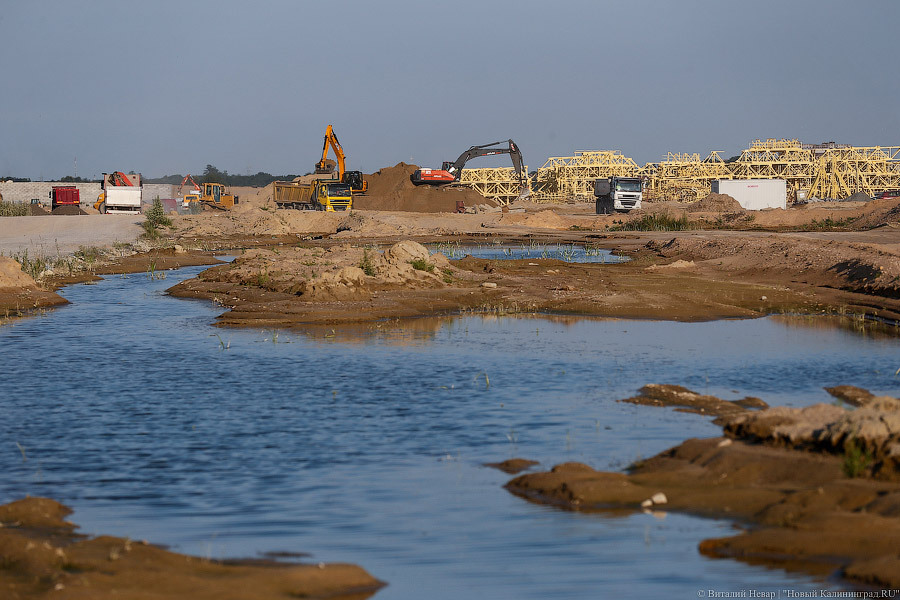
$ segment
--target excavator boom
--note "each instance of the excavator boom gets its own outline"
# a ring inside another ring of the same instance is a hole
[[[324,139],[322,154],[320,161],[316,163],[315,170],[315,174],[331,174],[334,169],[333,165],[328,164],[328,148],[331,147],[336,157],[337,169],[337,179],[343,183],[347,183],[351,185],[351,189],[353,193],[365,193],[368,188],[368,183],[363,177],[361,171],[346,171],[346,157],[342,147],[333,129],[332,125],[328,125]]]
[[[320,174],[327,174],[332,172],[333,168],[327,164],[328,147],[331,147],[335,155],[337,163],[338,179],[342,177],[345,170],[345,155],[338,139],[336,135],[333,131],[332,125],[328,125],[324,139],[322,154],[321,160],[316,165],[315,173]]]
[[[522,153],[513,140],[509,139],[505,142],[500,141],[477,146],[472,146],[461,154],[454,162],[444,161],[442,169],[419,169],[412,174],[411,179],[415,185],[439,185],[459,181],[462,169],[469,160],[479,157],[501,154],[509,154],[513,163],[518,180],[524,187],[526,178]]]

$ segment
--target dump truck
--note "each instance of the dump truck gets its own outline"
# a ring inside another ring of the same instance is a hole
[[[80,194],[79,189],[75,186],[53,186],[49,194],[51,210],[64,206],[69,206],[80,207]]]
[[[336,211],[346,211],[352,209],[352,197],[350,184],[336,179],[318,179],[307,183],[274,181],[274,200],[278,208],[285,208],[307,210]]]
[[[93,207],[103,214],[112,213],[125,213],[140,214],[142,210],[142,175],[133,173],[127,175],[118,171],[111,173],[104,173],[101,185],[102,190]]]
[[[614,177],[595,179],[594,184],[594,193],[596,201],[596,214],[611,214],[617,211],[628,211],[641,208],[643,183],[640,177],[618,177]]]

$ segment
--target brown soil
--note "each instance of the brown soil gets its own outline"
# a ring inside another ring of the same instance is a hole
[[[521,458],[513,458],[501,462],[493,463],[485,463],[485,466],[498,469],[509,474],[516,474],[539,464],[539,462]]]
[[[66,300],[54,292],[44,290],[39,288],[34,279],[22,271],[19,263],[10,258],[0,256],[0,320],[17,316],[23,316],[42,308],[66,304]]]
[[[638,396],[620,400],[620,402],[651,406],[667,406],[676,407],[676,411],[722,417],[726,417],[744,414],[749,410],[768,408],[768,404],[756,397],[746,397],[740,400],[732,401],[723,400],[714,396],[698,394],[681,386],[671,385],[648,384],[642,387]]]
[[[12,599],[58,598],[64,600],[101,600],[114,598],[224,600],[244,600],[286,598],[338,598],[348,600],[362,600],[371,596],[384,584],[359,567],[347,564],[286,564],[268,560],[216,561],[177,554],[143,542],[108,536],[90,538],[74,533],[75,526],[63,519],[72,511],[56,501],[45,498],[28,498],[0,506],[0,597]]]
[[[595,238],[597,243],[615,242],[633,244],[631,262],[616,264],[570,264],[551,259],[506,261],[465,258],[443,266],[444,256],[434,255],[428,260],[441,262],[428,286],[385,283],[372,276],[353,277],[351,297],[342,290],[335,297],[314,296],[306,292],[320,275],[359,266],[365,249],[355,246],[251,251],[228,266],[221,266],[170,290],[175,295],[212,299],[232,309],[219,320],[221,324],[264,326],[354,322],[388,318],[445,314],[468,310],[570,313],[614,317],[689,320],[760,316],[781,312],[866,314],[885,319],[900,319],[900,252],[886,246],[769,235],[691,233],[647,242],[645,238]],[[373,257],[381,251],[370,249]]]
[[[794,413],[789,424],[776,418],[779,409],[743,413],[730,419],[735,423],[756,422],[756,429],[726,425],[727,437],[689,441],[631,467],[629,474],[597,471],[584,464],[568,463],[556,466],[548,472],[522,475],[509,482],[506,489],[531,501],[587,512],[652,511],[674,510],[750,523],[754,527],[737,536],[702,541],[699,551],[710,556],[736,558],[758,564],[799,567],[822,575],[836,571],[846,578],[864,583],[896,588],[900,586],[900,482],[861,477],[847,478],[847,459],[830,452],[815,452],[784,448],[786,429],[816,431],[822,422],[841,425],[844,432],[859,422],[857,412],[822,404],[831,408],[831,415],[821,420],[822,408]],[[899,399],[884,399],[870,407],[883,417],[898,414]],[[866,441],[877,439],[875,430],[861,433]],[[897,475],[897,463],[892,463],[887,468]],[[865,421],[870,422],[877,418],[866,414]]]
[[[42,216],[52,214],[45,210],[41,205],[37,204],[30,204],[30,216]]]
[[[744,212],[743,208],[731,195],[711,193],[703,198],[695,202],[690,203],[687,207],[687,212]]]
[[[494,205],[472,189],[463,187],[441,186],[414,186],[409,177],[419,167],[400,162],[393,167],[384,168],[371,175],[364,176],[369,185],[367,194],[354,197],[354,208],[361,210],[399,211],[420,212],[442,212],[453,213],[457,211],[457,203],[462,202],[465,207],[474,207],[480,205]]]
[[[84,215],[89,214],[84,211],[78,206],[70,205],[65,206],[59,206],[51,211],[50,214],[55,215]]]

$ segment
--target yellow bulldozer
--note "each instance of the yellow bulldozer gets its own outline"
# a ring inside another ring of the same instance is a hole
[[[203,183],[199,185],[195,184],[196,193],[184,194],[183,206],[186,210],[194,207],[207,206],[214,209],[229,210],[239,203],[239,197],[228,193],[228,189],[224,184],[216,183]]]

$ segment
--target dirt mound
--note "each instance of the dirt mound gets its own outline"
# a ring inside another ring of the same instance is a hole
[[[701,199],[688,205],[687,212],[740,212],[744,210],[741,206],[731,195],[711,193]]]
[[[871,467],[874,475],[887,479],[900,479],[900,400],[887,396],[870,398],[861,406],[852,410],[829,404],[818,404],[800,409],[785,407],[775,407],[755,413],[746,413],[724,419],[724,429],[726,433],[741,439],[800,449],[809,449],[835,453],[861,452],[868,457],[867,462],[875,460]]]
[[[32,287],[36,285],[35,280],[21,270],[21,266],[17,261],[0,255],[0,288],[11,288]]]
[[[867,202],[872,199],[866,192],[859,191],[843,199],[843,201],[850,202]]]
[[[52,214],[47,211],[39,204],[30,204],[30,216],[42,216]]]
[[[775,273],[789,273],[792,278],[800,278],[809,284],[896,298],[900,290],[900,256],[880,248],[876,250],[857,244],[833,240],[824,245],[815,241],[798,237],[780,237],[772,235],[766,237],[726,238],[714,239],[674,238],[668,242],[652,241],[645,246],[662,257],[698,262],[711,261],[717,269],[757,276],[763,273],[769,282]]]
[[[852,224],[853,228],[865,230],[887,225],[896,227],[900,222],[900,199],[880,199],[870,201],[865,207],[863,214],[856,220]]]
[[[368,194],[354,197],[353,208],[363,210],[406,211],[411,212],[457,212],[457,203],[462,202],[465,207],[473,207],[482,204],[494,204],[472,189],[443,186],[414,186],[409,178],[418,166],[401,162],[393,167],[384,168],[373,174],[364,176],[368,184]]]
[[[70,205],[68,206],[60,206],[52,210],[50,214],[55,215],[86,215],[87,213],[77,206]]]
[[[519,225],[536,228],[556,229],[559,230],[567,229],[572,225],[569,221],[559,215],[553,210],[544,209],[539,212],[531,214],[521,213],[506,213],[501,217],[500,224]]]

